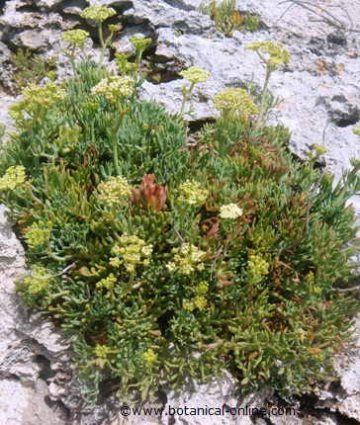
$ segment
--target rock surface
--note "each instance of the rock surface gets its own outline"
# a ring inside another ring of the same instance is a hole
[[[143,84],[141,97],[158,101],[175,113],[180,109],[182,82],[177,73],[189,65],[197,65],[211,72],[211,79],[196,90],[189,120],[200,122],[214,117],[216,113],[211,100],[215,93],[227,86],[261,85],[265,73],[255,54],[245,48],[247,44],[256,40],[278,40],[284,42],[293,59],[286,69],[275,74],[271,82],[271,91],[283,100],[273,113],[271,119],[282,122],[292,130],[291,148],[302,157],[313,143],[327,146],[326,165],[338,178],[349,165],[351,157],[360,157],[360,142],[351,130],[360,117],[360,2],[356,0],[317,0],[313,2],[266,0],[237,0],[239,10],[258,13],[265,29],[254,33],[236,32],[229,38],[217,32],[213,22],[198,10],[202,0],[92,0],[93,4],[108,4],[120,11],[125,29],[115,42],[118,51],[130,51],[129,36],[136,34],[150,36],[155,43],[147,59],[153,64],[160,76],[160,84],[148,81]],[[355,345],[349,353],[336,360],[340,383],[335,387],[322,389],[316,397],[289,401],[287,405],[296,407],[296,414],[265,418],[244,415],[204,416],[166,415],[170,407],[230,406],[239,407],[249,404],[258,407],[269,399],[275,406],[284,403],[273,395],[264,393],[239,401],[231,377],[226,376],[209,386],[195,386],[195,391],[178,394],[167,393],[157,405],[164,410],[161,415],[139,416],[122,414],[121,402],[111,399],[97,408],[85,407],[69,361],[71,354],[68,344],[57,330],[42,317],[24,312],[15,294],[15,279],[25,271],[23,251],[1,209],[0,219],[0,424],[19,425],[119,425],[123,424],[194,425],[202,424],[275,425],[339,425],[360,422],[360,319],[354,324]],[[8,91],[11,84],[10,50],[23,47],[51,56],[60,55],[62,66],[60,77],[68,73],[66,62],[61,59],[61,30],[75,28],[91,29],[78,15],[87,4],[85,0],[12,0],[0,3],[0,63],[1,84],[0,97],[0,121],[12,127],[6,111],[16,98]],[[98,42],[95,37],[88,50],[88,55],[97,55]],[[360,199],[353,199],[354,205],[360,216]],[[301,7],[300,3],[308,5],[308,9]]]

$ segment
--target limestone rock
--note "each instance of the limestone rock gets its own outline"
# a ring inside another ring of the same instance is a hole
[[[34,51],[44,50],[48,45],[48,41],[47,37],[43,33],[36,30],[26,30],[18,35],[17,40],[17,44],[21,47]]]
[[[62,3],[64,3],[64,0],[39,0],[37,3],[37,7],[50,9],[51,8],[58,6]]]

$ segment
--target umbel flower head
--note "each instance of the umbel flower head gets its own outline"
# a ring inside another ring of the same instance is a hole
[[[79,29],[75,29],[73,30],[69,30],[65,32],[64,32],[62,36],[64,41],[71,45],[79,48],[83,48],[86,40],[89,36],[89,32]]]
[[[5,173],[0,179],[0,191],[10,190],[14,190],[17,187],[22,185],[25,181],[25,168],[21,165],[17,165],[19,166],[12,166],[7,169]]]
[[[54,83],[50,82],[43,86],[37,86],[32,84],[25,88],[22,94],[23,94],[24,100],[34,104],[45,105],[49,107],[63,100],[65,96],[65,91]]]
[[[125,97],[129,97],[133,95],[135,90],[135,83],[134,79],[128,76],[110,76],[102,80],[95,86],[91,90],[92,95],[101,95],[105,97],[110,103],[114,103],[119,99]]]
[[[180,72],[180,75],[191,83],[195,85],[195,84],[202,83],[207,81],[210,75],[210,73],[206,71],[201,68],[194,66]]]
[[[119,238],[119,242],[112,248],[111,252],[115,257],[110,258],[110,264],[114,267],[119,267],[123,264],[129,273],[135,272],[136,266],[139,265],[148,265],[153,250],[153,246],[151,244],[147,244],[146,242],[135,235],[130,235],[124,234]]]
[[[35,222],[26,230],[25,237],[26,242],[29,247],[33,249],[43,246],[49,241],[52,229],[52,226],[50,222],[43,223],[39,222]]]
[[[179,188],[179,200],[189,205],[200,205],[205,202],[207,198],[209,193],[207,189],[203,188],[202,184],[196,181],[187,180],[187,181],[181,184]]]
[[[242,216],[243,212],[243,210],[235,204],[231,203],[231,204],[222,205],[220,208],[220,217],[224,219],[236,219],[241,216]]]
[[[123,205],[129,197],[132,192],[132,188],[125,177],[119,176],[111,177],[107,180],[99,184],[97,188],[97,199],[110,207],[114,207]]]
[[[251,254],[249,255],[248,266],[248,276],[251,282],[251,283],[256,284],[260,282],[269,272],[269,263],[261,256],[257,254]]]
[[[98,367],[103,368],[107,362],[108,357],[111,353],[111,349],[108,346],[100,344],[97,344],[94,349],[94,353],[96,358],[95,363]]]
[[[102,279],[98,282],[96,284],[96,288],[99,289],[104,289],[109,290],[113,289],[114,285],[116,284],[117,280],[116,276],[114,274],[110,273],[107,277]]]
[[[311,147],[312,149],[315,153],[317,157],[319,157],[327,153],[328,150],[327,149],[325,146],[318,144],[313,144]]]
[[[36,295],[46,291],[53,278],[51,274],[47,269],[41,266],[37,265],[33,265],[28,276],[24,277],[23,282],[26,288],[27,292],[31,295]]]
[[[134,36],[130,38],[130,41],[133,45],[137,52],[144,52],[151,44],[152,43],[152,39],[148,37],[149,38],[144,37]]]
[[[224,114],[229,114],[247,119],[251,116],[258,114],[258,109],[248,93],[245,89],[239,88],[229,88],[222,91],[215,96],[213,100],[215,106],[218,110]]]
[[[153,349],[149,348],[149,349],[145,351],[142,355],[143,359],[147,365],[151,366],[152,365],[157,361],[157,355]]]
[[[200,311],[206,310],[205,309],[207,305],[207,301],[205,297],[201,295],[193,297],[193,300],[184,300],[183,303],[183,309],[191,312],[197,309]]]
[[[41,110],[46,111],[50,108],[58,104],[64,99],[66,94],[65,90],[58,86],[52,82],[50,82],[42,86],[38,86],[34,84],[31,84],[24,89],[22,93],[22,100],[12,106],[10,112],[11,117],[15,120],[21,120],[25,115],[36,116]]]
[[[197,247],[188,243],[184,243],[180,248],[175,248],[171,251],[174,255],[173,260],[166,265],[167,269],[171,272],[179,272],[180,274],[189,275],[196,271],[200,271],[204,270],[204,261],[206,253]]]
[[[279,68],[279,67],[288,63],[290,59],[289,53],[284,47],[281,43],[277,42],[267,41],[260,41],[249,44],[247,47],[250,50],[256,51],[259,56],[264,63],[272,70]]]
[[[99,24],[103,22],[109,18],[117,14],[116,13],[116,12],[113,8],[105,6],[97,5],[93,5],[86,8],[81,12],[80,16],[85,19],[93,21]]]

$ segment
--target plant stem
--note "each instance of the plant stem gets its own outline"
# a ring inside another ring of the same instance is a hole
[[[195,84],[196,83],[191,83],[189,89],[185,89],[183,96],[182,105],[181,103],[180,115],[182,116],[184,114],[185,110],[186,103],[190,98],[194,88]]]
[[[118,153],[118,141],[119,131],[122,123],[123,117],[123,113],[120,109],[119,114],[119,120],[116,122],[114,130],[112,135],[112,139],[113,145],[112,143],[113,151],[113,160],[115,168],[116,174],[118,175],[122,174],[120,172],[119,160]]]
[[[263,88],[261,94],[261,101],[258,119],[257,119],[255,127],[255,130],[259,130],[263,126],[266,113],[266,105],[268,90],[269,83],[272,71],[270,67],[268,65],[266,68],[266,74],[264,83]]]
[[[106,44],[104,40],[103,30],[102,23],[99,23],[98,28],[98,34],[101,47],[100,64],[101,65],[103,64],[105,53],[106,48]]]

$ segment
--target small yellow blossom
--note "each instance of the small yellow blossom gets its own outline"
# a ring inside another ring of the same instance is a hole
[[[358,135],[356,136],[360,136],[360,126],[358,126],[353,129],[353,134]]]
[[[105,289],[109,290],[113,289],[113,288],[117,281],[117,279],[114,274],[110,273],[107,277],[102,279],[98,282],[97,281],[96,288],[99,289]]]
[[[119,268],[121,266],[122,262],[120,259],[121,258],[116,257],[112,257],[109,259],[109,263],[112,267]]]
[[[317,144],[313,144],[312,147],[312,148],[315,152],[317,156],[321,156],[327,153],[328,150],[327,149],[325,146]]]
[[[113,8],[104,6],[97,5],[93,5],[86,8],[81,12],[80,16],[85,19],[93,21],[99,24],[103,22],[109,18],[117,14],[116,13],[116,12]]]
[[[195,246],[187,243],[185,243],[179,248],[175,248],[171,251],[174,255],[173,260],[166,265],[167,269],[171,272],[178,272],[185,275],[189,275],[196,271],[200,271],[204,270],[204,261],[206,253]]]
[[[149,260],[152,254],[153,248],[152,244],[146,244],[146,242],[135,235],[130,235],[124,234],[119,238],[119,242],[112,248],[111,252],[115,257],[110,258],[110,264],[114,267],[118,267],[123,264],[129,273],[135,272],[137,265],[149,265]]]
[[[28,246],[33,249],[43,246],[49,241],[52,229],[52,224],[49,222],[44,223],[34,222],[26,231],[25,236],[25,240]]]
[[[149,348],[149,349],[145,351],[142,355],[143,358],[145,362],[149,365],[153,365],[157,360],[157,355],[153,349]]]
[[[112,33],[118,32],[122,30],[122,25],[120,24],[112,24],[108,25],[108,30]]]
[[[50,82],[43,86],[37,86],[32,84],[25,88],[23,92],[23,96],[24,100],[30,101],[32,103],[40,105],[45,105],[49,107],[63,100],[65,96],[65,90],[61,88],[54,83]]]
[[[248,275],[252,283],[256,284],[257,283],[261,282],[261,281],[269,272],[269,263],[259,255],[255,254],[251,254],[249,255],[248,266]]]
[[[91,89],[91,93],[96,96],[100,95],[105,97],[108,102],[113,103],[119,99],[125,97],[129,97],[133,95],[135,91],[135,80],[128,76],[109,76],[100,81],[98,84]]]
[[[200,295],[194,298],[194,302],[195,308],[196,308],[201,311],[202,311],[206,308],[207,304],[207,301],[205,297]]]
[[[26,176],[25,173],[25,168],[21,165],[17,165],[19,166],[12,166],[7,169],[5,173],[0,179],[0,191],[9,190],[14,190],[15,188],[24,184]]]
[[[184,300],[183,302],[183,306],[184,310],[191,312],[198,308],[199,311],[203,311],[206,307],[207,305],[207,301],[206,298],[202,295],[197,295],[192,301],[188,300]]]
[[[200,205],[204,203],[207,198],[209,193],[207,189],[205,189],[201,183],[194,181],[187,180],[187,181],[180,185],[179,190],[179,199],[180,201],[190,205]]]
[[[127,179],[121,176],[111,177],[107,180],[99,184],[97,188],[97,197],[99,201],[111,207],[114,207],[124,205],[128,199],[132,191],[132,186],[128,183]]]
[[[208,79],[210,75],[210,73],[198,67],[193,66],[185,70],[180,72],[180,75],[194,85],[200,83],[206,82]]]
[[[96,358],[95,363],[98,367],[102,368],[105,366],[108,357],[111,352],[111,348],[105,345],[97,344],[94,349],[94,353]]]
[[[188,300],[184,300],[183,302],[183,306],[184,310],[191,312],[195,309],[195,306],[193,301]]]
[[[83,48],[85,44],[86,40],[89,36],[89,32],[79,29],[75,29],[73,30],[69,30],[63,33],[62,38],[63,36],[63,40],[69,44],[79,48]]]
[[[313,272],[311,271],[305,275],[305,282],[310,285],[313,285],[315,282],[315,276]]]
[[[151,44],[152,43],[152,39],[143,37],[134,36],[130,38],[130,41],[133,45],[137,52],[144,52]]]
[[[288,63],[290,59],[289,53],[282,44],[270,41],[259,41],[250,44],[246,47],[250,50],[256,51],[260,58],[266,65],[270,70],[274,70]]]
[[[203,295],[207,294],[207,293],[209,289],[209,284],[205,281],[201,281],[195,288],[195,293],[198,295]]]
[[[38,115],[40,111],[45,111],[54,106],[59,104],[64,99],[66,94],[65,90],[53,83],[52,81],[42,86],[38,86],[34,84],[31,84],[24,89],[22,93],[22,100],[16,103],[11,107],[10,112],[11,117],[15,120],[19,120],[24,119],[24,116],[30,116],[32,117]]]
[[[258,109],[248,93],[245,89],[239,88],[228,88],[215,95],[214,99],[213,99],[215,107],[224,114],[229,114],[247,119],[251,116],[258,114]]]
[[[243,215],[243,210],[235,204],[231,203],[232,204],[227,204],[220,207],[220,217],[224,219],[236,219]]]
[[[47,269],[41,266],[35,265],[31,267],[30,274],[23,279],[23,282],[26,286],[27,292],[31,295],[37,295],[47,290],[52,280],[52,276]]]

